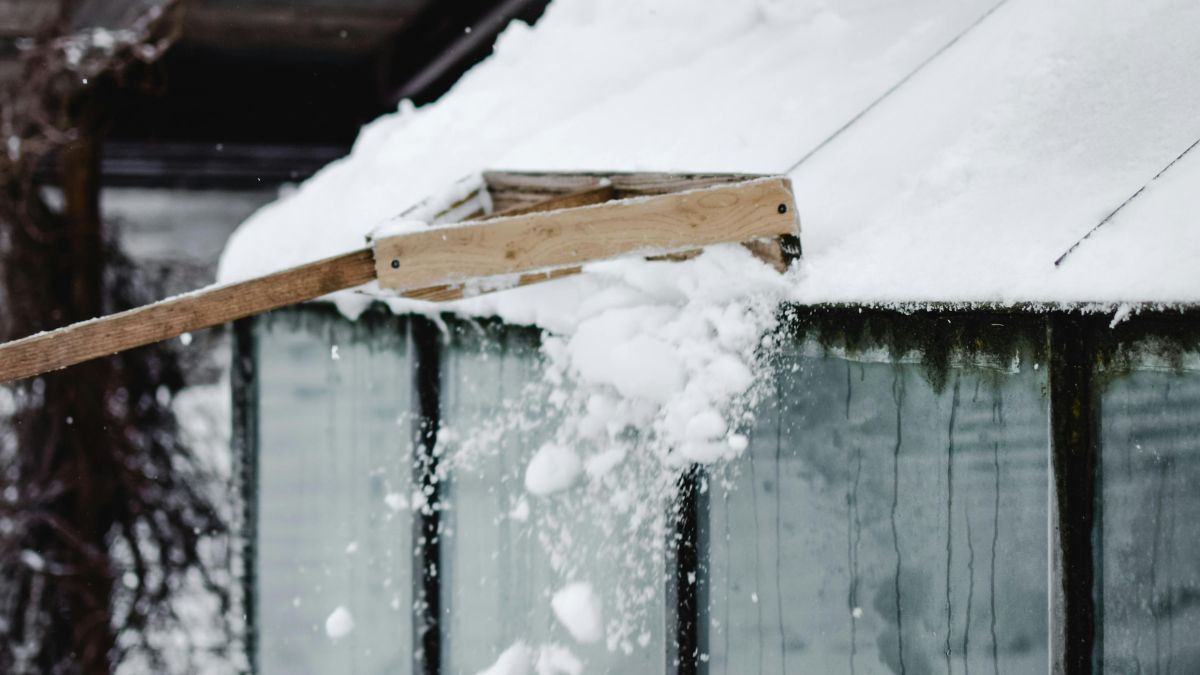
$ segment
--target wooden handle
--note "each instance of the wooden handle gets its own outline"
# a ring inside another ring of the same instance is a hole
[[[177,336],[187,332],[209,327],[315,298],[372,281],[375,277],[372,250],[364,249],[243,282],[205,289],[106,317],[85,322],[0,345],[0,383],[29,377]]]

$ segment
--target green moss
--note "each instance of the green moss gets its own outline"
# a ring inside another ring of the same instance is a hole
[[[1023,361],[1044,362],[1046,357],[1046,317],[1035,313],[982,311],[943,308],[895,309],[828,305],[824,306],[787,306],[782,311],[781,331],[797,342],[813,340],[827,351],[838,351],[852,358],[881,350],[894,362],[918,360],[924,376],[934,389],[940,391],[944,388],[954,368],[966,363],[1010,363],[1017,357]]]
[[[782,306],[779,337],[800,342],[812,340],[828,351],[835,351],[853,358],[882,350],[893,362],[918,362],[927,381],[940,392],[955,369],[968,364],[1008,364],[1018,357],[1023,362],[1048,363],[1048,332],[1056,321],[1067,319],[1082,322],[1095,372],[1103,384],[1145,365],[1148,358],[1175,370],[1183,369],[1188,355],[1200,354],[1200,308],[1143,311],[1110,328],[1111,315],[1090,310],[1037,307],[1002,308],[936,305],[889,308],[844,305]],[[345,320],[331,304],[315,303],[279,310],[259,319],[273,329],[306,331],[340,341],[366,344],[372,349],[404,349],[410,317],[396,316],[377,302],[356,321]],[[542,332],[535,327],[507,325],[496,319],[469,319],[447,314],[440,316],[453,348],[475,350],[538,347]],[[1003,378],[997,369],[982,369]]]

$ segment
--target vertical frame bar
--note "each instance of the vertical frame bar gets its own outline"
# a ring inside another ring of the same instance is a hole
[[[666,613],[667,647],[665,672],[671,675],[706,675],[708,659],[707,609],[708,605],[708,525],[709,509],[706,471],[699,465],[693,465],[680,476],[677,502],[668,519],[668,535],[670,540],[666,549]]]
[[[231,450],[235,465],[236,491],[240,499],[240,521],[233,529],[241,538],[238,550],[241,579],[241,599],[243,618],[241,646],[245,653],[246,673],[259,672],[257,633],[257,591],[258,482],[260,437],[259,430],[259,397],[257,320],[252,317],[234,322],[232,328],[231,389],[232,400],[231,425]]]
[[[1076,314],[1055,314],[1050,321],[1050,441],[1053,494],[1051,531],[1057,584],[1051,583],[1055,610],[1052,616],[1052,652],[1055,656],[1054,671],[1070,675],[1098,675],[1103,672],[1102,575],[1102,522],[1099,444],[1100,401],[1093,366],[1097,353],[1096,331],[1103,328],[1093,320]]]
[[[441,335],[438,326],[425,317],[414,317],[409,325],[410,352],[413,356],[414,415],[413,434],[413,484],[425,497],[423,507],[413,510],[413,673],[420,675],[440,675],[442,662],[440,617],[442,605],[439,568],[441,557],[440,489],[438,475],[438,459],[435,450],[440,423]]]

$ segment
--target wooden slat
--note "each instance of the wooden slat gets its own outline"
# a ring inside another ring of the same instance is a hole
[[[600,179],[613,185],[615,200],[638,196],[657,195],[696,189],[722,184],[747,181],[765,177],[760,175],[703,173],[601,172],[535,172],[489,171],[482,175],[496,210],[535,203],[567,193],[580,190]]]
[[[523,205],[515,205],[491,215],[488,219],[507,217],[594,205],[606,202],[615,198],[615,191],[610,181],[598,181],[595,186],[556,196],[549,196],[531,204]]]
[[[173,337],[189,332],[319,297],[333,292],[367,283],[375,278],[372,250],[364,249],[244,282],[206,289],[100,319],[85,322],[0,345],[0,383],[25,378]]]
[[[739,242],[796,233],[798,221],[789,182],[785,177],[767,179],[568,210],[485,220],[475,224],[440,228],[382,239],[375,243],[377,273],[381,286],[403,291],[485,277],[544,271],[629,254],[664,254],[724,242]]]
[[[607,202],[613,198],[614,192],[610,181],[602,180],[595,186],[543,200],[533,204],[522,206],[514,206],[497,213],[493,217],[507,217],[586,206]],[[438,285],[401,292],[404,297],[428,301],[443,302],[461,299],[467,296],[465,285],[460,283]],[[555,270],[547,273],[532,273],[520,275],[516,283],[505,288],[511,288],[549,281],[582,272],[582,267],[574,267]],[[476,294],[491,292],[500,288],[489,289],[484,285]]]
[[[521,274],[515,283],[490,288],[484,283],[472,296],[549,281],[581,273],[583,268],[577,266],[541,272]],[[462,284],[453,284],[428,287],[403,292],[402,295],[409,298],[437,302],[446,302],[462,299],[468,296],[466,286]]]

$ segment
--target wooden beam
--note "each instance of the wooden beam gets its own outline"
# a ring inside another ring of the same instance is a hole
[[[596,186],[545,199],[534,204],[522,206],[513,206],[492,216],[494,217],[507,217],[593,205],[610,201],[613,197],[614,191],[610,182],[600,180]],[[421,300],[443,302],[461,299],[467,296],[465,285],[460,283],[438,285],[401,292],[404,297]],[[559,269],[544,273],[521,274],[516,283],[506,287],[524,286],[549,281],[582,272],[581,267]],[[496,288],[479,287],[479,294],[502,289]]]
[[[382,239],[375,243],[377,276],[382,287],[403,291],[488,277],[539,272],[632,254],[659,255],[720,243],[737,242],[795,234],[798,224],[790,184],[786,178],[767,178],[747,182],[566,210],[484,220],[473,224],[438,228]]]
[[[323,296],[336,291],[361,285],[375,279],[372,250],[364,249],[243,282],[207,289],[99,319],[79,323],[61,329],[32,336],[0,346],[0,383],[29,377],[177,336],[182,334]]]

